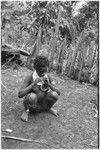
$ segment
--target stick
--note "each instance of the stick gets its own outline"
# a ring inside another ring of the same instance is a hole
[[[8,90],[4,84],[2,83],[0,84],[3,86],[8,92]]]
[[[24,50],[20,50],[20,54],[26,56],[30,56],[30,54]]]
[[[1,85],[8,91],[10,91],[10,89],[8,89],[1,81]]]
[[[1,68],[1,69],[11,61],[15,56],[15,54],[12,58],[11,56],[11,59],[8,60]]]
[[[27,139],[18,137],[6,136],[4,135],[0,137],[10,139],[17,140],[25,142],[33,142],[45,144],[48,144],[46,143],[42,141],[42,142],[37,140]]]
[[[0,136],[3,138],[11,139],[23,141],[28,142],[33,142],[33,140],[31,139],[26,139],[18,137],[6,136]]]

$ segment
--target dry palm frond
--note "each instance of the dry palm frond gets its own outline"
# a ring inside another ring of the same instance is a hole
[[[76,30],[74,25],[71,19],[70,20],[66,19],[65,24],[69,30],[70,36],[71,34],[72,43],[76,41],[75,40],[76,35],[74,34],[76,34]]]
[[[73,70],[76,59],[78,52],[79,51],[83,52],[81,51],[83,51],[82,46],[83,44],[91,34],[92,37],[94,34],[92,30],[90,30],[84,29],[81,33],[77,40],[76,45],[74,45],[75,49],[74,52],[73,57],[70,68],[69,75],[71,75],[71,71]],[[75,44],[74,42],[73,44]]]

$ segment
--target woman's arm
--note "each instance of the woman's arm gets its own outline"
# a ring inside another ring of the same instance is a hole
[[[52,90],[58,93],[59,96],[60,94],[60,93],[59,89],[55,87],[55,83],[54,80],[49,76],[51,75],[48,75],[50,83],[48,85],[51,89]]]
[[[34,85],[34,81],[32,84],[31,81],[31,76],[27,76],[24,81],[18,93],[18,97],[21,98],[28,94],[28,92],[29,94],[32,89]]]
[[[53,91],[57,92],[58,95],[60,95],[60,91],[53,85],[49,83],[48,85],[51,89]]]
[[[18,93],[18,97],[21,98],[28,94],[29,93],[33,90],[34,90],[34,85],[35,87],[37,83],[41,81],[40,77],[39,79],[38,77],[33,83],[32,80],[32,75],[28,76],[27,76],[24,81],[23,84],[20,89]]]

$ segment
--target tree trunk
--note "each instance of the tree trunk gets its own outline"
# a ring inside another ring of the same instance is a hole
[[[78,53],[77,57],[78,55],[77,59],[77,63],[76,68],[79,69],[80,69],[82,59],[81,58],[81,51],[78,51]]]
[[[5,24],[5,30],[4,28],[5,34],[5,43],[8,43],[8,31],[7,24]]]
[[[63,62],[64,54],[66,47],[66,35],[65,38],[63,42],[59,51],[58,60],[58,62],[57,73],[61,73],[62,71]]]
[[[72,71],[73,71],[76,60],[78,52],[81,46],[82,42],[83,39],[84,41],[84,31],[82,31],[78,39],[77,43],[74,42],[73,44],[75,49],[74,51],[73,58],[71,63],[69,72],[68,76],[71,76]]]
[[[66,62],[67,60],[66,65],[65,73],[68,74],[69,73],[69,69],[71,64],[72,58],[72,50],[70,49],[68,49],[68,54]]]
[[[82,60],[81,63],[79,73],[78,77],[78,81],[82,80],[81,79],[81,76],[83,67],[84,61],[83,57],[81,56],[82,57],[81,60]]]
[[[57,60],[58,63],[56,71],[57,75],[59,73],[61,73],[61,58],[63,47],[63,46],[62,44],[59,48],[59,52],[58,61]]]
[[[73,71],[76,60],[78,52],[78,48],[76,49],[75,47],[74,54],[72,52],[73,58],[72,56],[72,60],[69,71],[68,76],[71,76],[72,71]]]
[[[89,68],[91,66],[92,60],[93,50],[92,45],[93,47],[92,42],[89,43],[89,48],[88,59],[89,61],[88,62]]]
[[[55,28],[55,32],[52,38],[52,45],[50,46],[51,52],[50,65],[50,69],[51,69],[53,65],[53,61],[55,52],[55,49],[57,41],[57,37],[59,29],[59,24],[61,16],[61,7],[59,5],[59,12],[56,25]]]
[[[33,47],[32,50],[31,54],[27,59],[27,63],[26,63],[28,68],[32,70],[33,70],[33,61],[34,57],[36,57],[39,53],[40,48],[41,44],[41,28],[40,26],[38,33],[37,38],[33,46],[31,47]]]
[[[82,80],[81,79],[82,72],[84,63],[85,50],[85,43],[82,43],[81,52],[80,50],[81,54],[81,57],[80,55],[81,59],[81,63],[78,76],[78,81]]]
[[[97,43],[95,49],[95,50],[93,54],[93,58],[91,63],[91,67],[92,69],[95,59],[97,47]]]
[[[40,54],[39,53],[39,52],[41,45],[41,36],[42,30],[40,25],[37,38],[36,43],[36,55]]]
[[[29,69],[33,70],[33,60],[36,55],[36,40],[33,46],[33,49],[31,55],[27,57],[27,63],[26,64]]]

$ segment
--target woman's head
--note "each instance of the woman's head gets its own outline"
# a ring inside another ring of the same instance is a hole
[[[47,68],[49,67],[49,59],[48,61],[47,57],[43,56],[37,56],[34,60],[34,67],[37,72],[40,76],[41,76],[45,75],[43,74],[47,72]]]

